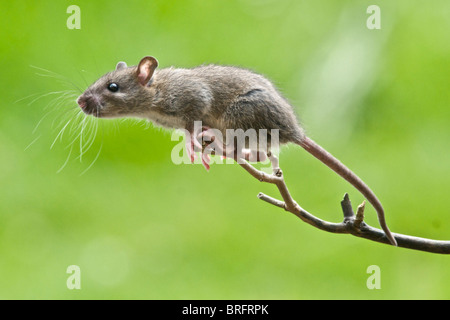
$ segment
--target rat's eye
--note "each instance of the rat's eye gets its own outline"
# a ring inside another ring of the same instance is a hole
[[[118,84],[114,83],[109,83],[107,87],[109,91],[113,92],[117,92],[119,89],[119,88]]]

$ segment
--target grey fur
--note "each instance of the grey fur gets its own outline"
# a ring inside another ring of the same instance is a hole
[[[84,111],[95,116],[107,118],[120,117],[135,117],[148,119],[158,125],[168,128],[182,128],[190,130],[194,121],[202,121],[203,125],[220,130],[225,138],[225,129],[255,129],[280,130],[280,143],[295,142],[300,142],[304,134],[289,103],[280,95],[271,82],[262,76],[248,70],[229,66],[207,65],[190,69],[168,68],[155,71],[151,79],[146,87],[139,85],[136,79],[137,67],[119,67],[119,63],[116,70],[106,74],[89,87],[79,101],[90,101]],[[119,84],[119,92],[108,92],[107,85],[112,82]]]
[[[118,62],[116,66],[116,70],[118,70],[122,69],[127,68],[127,64],[125,62],[121,61],[119,62]]]

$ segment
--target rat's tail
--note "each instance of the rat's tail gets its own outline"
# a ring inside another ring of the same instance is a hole
[[[301,141],[297,143],[307,151],[334,171],[351,184],[373,205],[377,212],[379,222],[389,241],[392,245],[397,246],[397,243],[395,239],[387,226],[384,214],[384,210],[379,200],[370,188],[354,173],[327,151],[317,144],[312,140],[305,136]]]

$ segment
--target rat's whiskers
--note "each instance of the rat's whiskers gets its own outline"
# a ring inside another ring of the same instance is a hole
[[[47,77],[54,78],[61,81],[64,84],[69,84],[74,88],[80,93],[84,92],[83,91],[80,87],[75,84],[71,79],[67,77],[57,73],[44,68],[39,67],[31,65],[29,66],[44,73],[35,73],[38,75],[43,77]]]

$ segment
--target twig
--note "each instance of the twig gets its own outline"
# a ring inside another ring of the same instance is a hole
[[[242,159],[238,162],[247,172],[260,181],[276,185],[279,191],[283,201],[271,197],[262,193],[258,193],[258,198],[273,205],[284,209],[292,213],[298,217],[303,221],[321,230],[333,233],[351,234],[355,236],[382,243],[389,244],[389,241],[382,230],[370,226],[364,222],[364,213],[365,201],[358,208],[355,216],[348,194],[345,194],[341,204],[344,216],[344,220],[340,223],[333,223],[322,220],[316,217],[299,206],[291,196],[284,180],[283,174],[281,170],[278,166],[278,160],[274,156],[268,155],[273,167],[273,174],[271,175],[257,169]],[[399,247],[434,253],[446,254],[450,254],[450,241],[446,241],[434,240],[395,233],[393,233]]]
[[[258,198],[273,205],[284,209],[292,213],[298,217],[303,221],[321,230],[333,233],[349,234],[377,242],[391,244],[383,231],[370,226],[364,222],[364,217],[365,201],[358,206],[356,216],[353,209],[347,192],[341,202],[344,218],[341,223],[334,223],[323,220],[316,217],[299,206],[290,194],[284,179],[283,173],[279,166],[279,162],[276,156],[269,152],[267,155],[272,165],[273,174],[268,174],[255,168],[242,158],[238,157],[237,153],[234,153],[234,160],[250,174],[259,181],[276,185],[283,200],[283,201],[276,199],[262,193],[258,193]],[[407,248],[417,250],[433,253],[450,254],[450,241],[445,241],[435,240],[393,233],[399,247]],[[227,146],[220,140],[211,153],[211,149],[208,153],[217,154],[228,155],[225,151]],[[203,152],[208,148],[209,144],[203,144]]]

